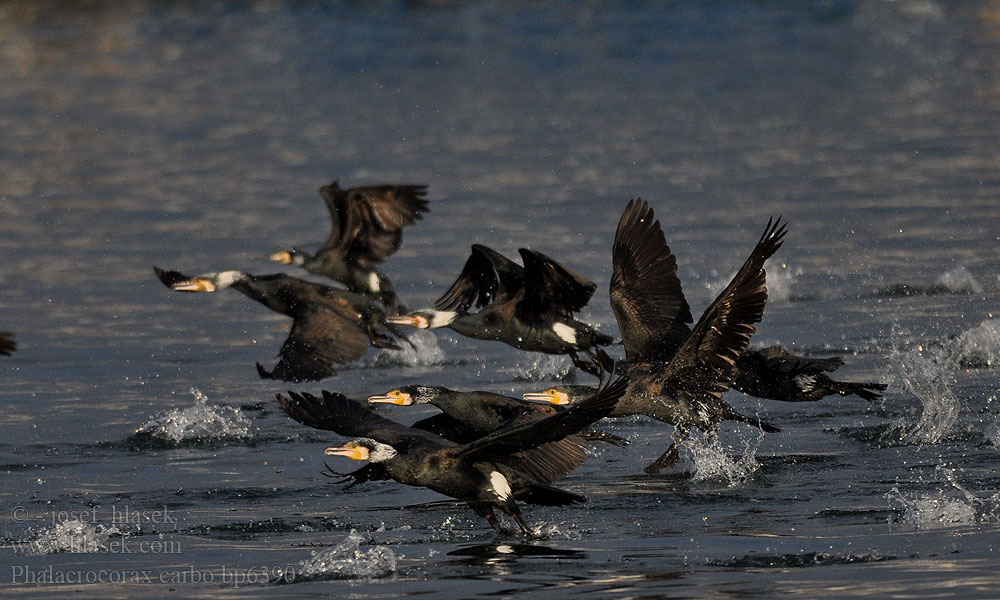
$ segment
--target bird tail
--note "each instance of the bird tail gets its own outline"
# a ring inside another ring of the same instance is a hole
[[[587,497],[547,485],[531,483],[526,486],[525,490],[520,493],[516,496],[518,500],[533,504],[551,506],[560,506],[587,502]]]

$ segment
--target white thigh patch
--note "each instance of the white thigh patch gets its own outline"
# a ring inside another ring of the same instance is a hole
[[[559,338],[570,344],[576,344],[576,332],[572,327],[562,323],[557,322],[553,324],[552,329]]]
[[[376,273],[372,272],[369,276],[369,280],[368,282],[370,291],[373,293],[378,293],[380,290],[380,286],[378,276]]]
[[[490,475],[490,484],[492,489],[499,499],[505,501],[511,497],[512,491],[508,481],[504,475],[494,470]]]

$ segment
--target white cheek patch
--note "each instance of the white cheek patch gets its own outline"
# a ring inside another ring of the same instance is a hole
[[[380,286],[378,276],[376,273],[372,272],[369,276],[368,283],[369,288],[372,293],[378,293],[380,290]]]
[[[443,327],[452,323],[457,316],[457,312],[451,311],[434,311],[429,325],[433,328]]]
[[[562,323],[557,322],[553,324],[552,329],[557,336],[564,341],[570,344],[576,344],[577,339],[576,336],[576,332],[572,327]]]
[[[494,470],[490,475],[490,484],[492,489],[499,499],[505,501],[511,497],[512,491],[508,481],[502,474]]]

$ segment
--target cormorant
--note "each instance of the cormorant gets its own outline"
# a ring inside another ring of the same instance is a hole
[[[498,532],[504,531],[494,512],[495,507],[513,518],[525,535],[535,535],[521,515],[515,499],[531,503],[556,506],[586,501],[585,497],[553,487],[527,473],[523,467],[523,460],[516,455],[575,433],[610,413],[625,389],[625,379],[619,378],[588,399],[545,418],[502,429],[465,444],[460,445],[428,432],[402,425],[378,415],[366,406],[340,395],[324,391],[322,399],[312,395],[289,392],[289,397],[277,396],[286,413],[297,421],[311,427],[331,430],[341,435],[356,438],[344,444],[327,448],[324,454],[380,463],[392,478],[407,485],[425,487],[465,502]]]
[[[519,399],[484,391],[461,392],[438,386],[409,385],[367,398],[370,403],[385,403],[405,406],[415,404],[430,404],[440,409],[442,413],[417,422],[412,426],[437,433],[456,443],[468,443],[478,438],[503,428],[545,418],[558,412],[559,408],[524,401]],[[587,441],[601,441],[618,446],[628,445],[628,440],[606,432],[587,428],[574,435],[536,448],[526,457],[526,462],[531,463],[531,457],[550,445],[555,445],[558,456],[565,457],[566,471],[558,478],[567,474],[587,458],[580,447]],[[595,394],[597,389],[591,389],[589,396]]]
[[[154,272],[165,285],[176,291],[193,292],[213,292],[230,286],[276,312],[289,316],[294,319],[290,334],[278,354],[280,360],[272,371],[268,372],[257,362],[257,369],[261,377],[293,381],[319,380],[336,374],[331,363],[342,363],[357,359],[364,355],[369,344],[382,348],[401,349],[391,337],[380,332],[386,330],[406,340],[383,322],[385,314],[379,305],[367,297],[282,274],[258,276],[234,270],[189,277],[176,271],[166,271],[154,266]]]
[[[881,398],[880,392],[886,389],[886,384],[836,381],[824,373],[832,372],[844,364],[843,357],[837,356],[823,359],[802,357],[790,353],[778,345],[765,348],[746,351],[737,362],[737,374],[732,386],[739,391],[752,396],[790,402],[802,402],[817,401],[828,395],[838,394],[842,396],[857,395],[867,401],[873,401]]]
[[[807,402],[816,401],[833,394],[848,396],[854,394],[868,401],[873,401],[882,398],[880,392],[886,389],[886,384],[837,381],[824,374],[835,370],[844,364],[844,359],[839,356],[824,358],[810,358],[791,354],[779,346],[746,350],[736,362],[736,375],[731,388],[751,396],[787,402]],[[555,405],[571,404],[593,393],[594,387],[582,385],[558,385],[542,391],[523,394],[522,399],[548,402]]]
[[[677,461],[677,446],[694,426],[712,434],[721,421],[729,419],[750,423],[767,431],[778,431],[777,427],[738,413],[721,398],[733,379],[735,362],[745,350],[755,329],[752,324],[761,320],[767,296],[763,264],[781,245],[786,230],[779,220],[769,222],[750,255],[729,284],[709,306],[693,329],[687,328],[692,319],[689,307],[681,291],[676,261],[667,244],[659,222],[645,201],[631,200],[619,220],[613,245],[613,271],[610,284],[610,301],[620,329],[625,350],[629,382],[627,391],[613,412],[613,416],[641,414],[674,425],[676,429],[674,444],[645,470],[651,474]]]
[[[524,263],[523,267],[484,245],[475,244],[461,274],[432,308],[387,318],[387,322],[421,328],[447,327],[462,335],[477,339],[501,341],[521,350],[569,355],[577,367],[599,376],[603,371],[613,369],[613,361],[598,347],[613,344],[615,339],[573,318],[573,314],[587,305],[597,286],[580,274],[537,251],[522,248],[518,251]],[[480,310],[474,313],[467,312],[474,303]],[[579,356],[581,351],[591,359],[587,362]]]
[[[332,223],[331,232],[325,244],[314,255],[298,249],[281,250],[270,254],[271,259],[284,264],[293,264],[311,272],[343,283],[350,291],[367,295],[380,301],[390,313],[397,314],[407,310],[396,294],[388,277],[374,266],[378,263],[383,262],[401,246],[402,228],[422,218],[421,212],[428,212],[426,196],[427,185],[384,185],[341,189],[337,180],[319,190],[328,208]]]

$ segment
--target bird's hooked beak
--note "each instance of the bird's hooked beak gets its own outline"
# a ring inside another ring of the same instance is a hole
[[[399,390],[394,390],[384,395],[373,395],[367,398],[369,403],[385,403],[404,406],[412,405],[412,399],[410,394],[402,392]]]
[[[346,446],[334,447],[329,447],[325,449],[324,454],[328,456],[339,456],[361,461],[369,460],[369,450],[367,447],[359,445],[344,445]]]
[[[384,319],[386,323],[396,325],[405,325],[420,329],[429,328],[429,322],[427,318],[421,315],[415,314],[405,315],[388,316]]]
[[[281,250],[273,253],[268,256],[269,259],[276,262],[284,264],[292,264],[293,260],[291,251],[285,250]]]
[[[196,277],[186,281],[182,281],[172,284],[171,288],[176,291],[193,292],[214,292],[218,289],[215,284],[210,278],[202,277]]]
[[[530,392],[522,394],[522,399],[526,401],[547,403],[555,405],[564,405],[569,404],[569,395],[552,388],[546,390],[538,392]]]

